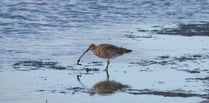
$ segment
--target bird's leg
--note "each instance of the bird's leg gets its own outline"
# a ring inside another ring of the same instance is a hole
[[[108,71],[108,67],[110,62],[108,58],[107,60],[107,64],[105,70],[106,71]]]

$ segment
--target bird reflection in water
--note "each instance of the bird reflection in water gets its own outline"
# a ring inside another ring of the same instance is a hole
[[[83,84],[80,79],[80,76],[77,76],[77,79],[81,85],[85,88],[89,90],[89,94],[92,96],[96,94],[102,95],[103,96],[115,93],[116,91],[123,90],[129,87],[128,85],[125,85],[113,80],[109,80],[109,74],[107,70],[106,73],[106,80],[102,81],[101,81],[97,83],[90,89],[88,89],[88,87]]]

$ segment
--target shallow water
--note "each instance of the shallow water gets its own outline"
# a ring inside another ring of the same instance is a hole
[[[208,103],[209,96],[209,92],[208,88],[209,84],[208,70],[209,62],[209,40],[208,36],[209,30],[208,21],[209,15],[209,0],[187,0],[183,1],[175,0],[172,1],[168,0],[98,0],[42,0],[38,1],[34,0],[29,0],[25,1],[21,0],[17,1],[1,0],[0,5],[0,102],[5,103],[53,103],[60,102],[64,103],[75,102],[81,103],[114,102],[126,103],[131,101],[138,103],[138,102],[151,103],[155,102],[160,103]],[[107,43],[128,48],[133,50],[133,52],[111,60],[109,71],[109,80],[117,84],[125,85],[126,88],[114,88],[112,94],[103,95],[95,90],[95,95],[91,96],[90,94],[96,84],[107,80],[107,76],[104,70],[106,64],[106,60],[98,58],[90,52],[83,57],[81,61],[81,65],[76,65],[77,59],[90,43],[100,44],[101,43]]]

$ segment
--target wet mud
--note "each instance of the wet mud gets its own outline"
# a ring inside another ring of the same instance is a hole
[[[94,85],[92,89],[90,89],[90,90],[83,87],[73,87],[67,88],[63,90],[37,90],[37,92],[49,92],[53,93],[70,94],[74,94],[72,95],[83,93],[88,94],[92,96],[96,94],[100,95],[101,96],[105,96],[113,94],[118,92],[125,93],[132,95],[151,95],[167,97],[180,97],[185,98],[194,97],[198,97],[204,99],[209,99],[209,94],[197,94],[185,91],[179,91],[175,90],[163,91],[148,89],[136,89],[132,88],[127,85],[122,84],[116,81],[108,81],[110,82],[105,81],[101,81]]]
[[[187,80],[197,80],[208,81],[209,83],[209,77],[201,77],[203,78],[197,77],[199,78],[187,78]]]
[[[194,74],[209,73],[209,72],[208,68],[203,67],[199,64],[203,63],[207,63],[207,61],[209,58],[209,54],[196,54],[192,55],[189,54],[185,55],[177,57],[173,57],[165,55],[166,56],[161,56],[154,58],[146,60],[142,60],[138,62],[130,62],[131,65],[138,65],[144,67],[146,67],[146,69],[140,69],[140,71],[147,71],[151,72],[150,66],[155,65],[166,66],[170,66],[167,68],[172,69],[173,69],[177,71],[182,71],[187,73]],[[189,78],[191,79],[186,79],[189,80],[204,80],[208,78]],[[194,64],[198,65],[195,67],[189,67],[193,65]]]
[[[45,61],[21,61],[19,62],[13,64],[15,70],[25,71],[34,70],[35,70],[39,68],[51,69],[62,70],[64,69],[56,69],[59,67],[65,68],[64,70],[75,71],[79,71],[79,72],[83,71],[84,72],[79,75],[77,75],[77,80],[80,84],[80,86],[70,87],[65,88],[60,90],[60,89],[56,90],[56,89],[51,90],[47,90],[41,89],[35,91],[38,92],[48,92],[53,93],[68,94],[72,94],[74,95],[82,93],[88,94],[92,96],[96,94],[103,96],[105,96],[119,92],[124,93],[126,93],[132,95],[151,95],[167,97],[180,97],[184,98],[193,97],[197,97],[205,99],[209,99],[209,94],[202,94],[192,93],[191,91],[177,90],[170,90],[164,91],[149,89],[139,89],[133,88],[130,86],[126,84],[121,83],[114,80],[110,80],[110,76],[107,70],[106,74],[106,78],[104,81],[100,81],[93,85],[93,87],[89,88],[83,83],[81,79],[86,75],[91,74],[91,75],[96,72],[105,72],[98,69],[94,68],[73,69],[73,67],[69,68],[70,67],[59,66],[57,62]],[[205,59],[208,59],[209,55],[186,55],[178,57],[173,57],[169,56],[165,55],[167,56],[161,56],[157,57],[152,60],[144,60],[140,62],[133,62],[129,64],[136,64],[141,66],[160,65],[178,65],[178,63],[189,61],[193,61]],[[200,78],[187,78],[186,80],[189,82],[196,80],[207,81],[209,81],[209,77],[204,77]],[[201,72],[200,68],[195,70],[181,70],[190,73],[199,73]],[[101,62],[91,62],[96,65],[101,64]],[[27,69],[27,70],[24,68],[37,68],[35,69]],[[203,101],[200,103],[207,103],[207,101]],[[153,72],[148,70],[147,70],[149,72]],[[158,82],[161,83],[165,83],[163,82]],[[208,70],[203,70],[206,71]]]
[[[77,67],[73,65],[69,66],[65,66],[61,65],[57,62],[50,60],[28,60],[24,61],[20,61],[13,64],[13,68],[17,71],[25,71],[42,70],[49,70],[47,69],[56,70],[67,70],[71,72],[68,74],[74,75],[72,74],[77,73],[87,75],[91,75],[95,73],[97,73],[101,71],[99,68],[91,67],[93,68],[85,66],[81,68],[75,68]],[[102,62],[96,62],[96,61],[91,63],[88,65],[101,66],[103,65]]]
[[[151,32],[154,32],[158,34],[171,35],[175,35],[190,36],[209,36],[209,23],[202,23],[200,24],[180,24],[176,27],[178,28],[164,28],[160,30],[154,30]]]
[[[73,64],[68,66],[64,66],[60,63],[56,61],[50,60],[26,60],[24,61],[19,61],[12,64],[13,68],[17,71],[21,71],[46,70],[57,70],[64,71],[68,72],[68,75],[75,77],[74,80],[76,80],[80,85],[73,86],[73,85],[66,86],[58,89],[54,88],[50,88],[46,89],[40,88],[36,90],[36,92],[58,93],[58,94],[71,95],[75,95],[86,94],[92,96],[96,95],[105,96],[111,95],[119,93],[123,93],[131,95],[146,95],[166,97],[175,97],[186,98],[197,97],[203,99],[202,103],[208,103],[209,96],[209,92],[203,92],[205,93],[193,91],[192,89],[188,90],[188,91],[181,88],[179,90],[173,89],[175,90],[169,89],[165,90],[148,88],[144,87],[145,88],[132,88],[132,86],[124,83],[120,81],[120,82],[114,79],[110,79],[111,74],[110,76],[107,70],[106,74],[106,78],[102,81],[98,81],[94,84],[92,84],[92,87],[86,86],[85,82],[82,81],[82,78],[85,78],[85,76],[92,76],[96,74],[104,74],[103,68],[105,63],[100,61],[95,61],[82,65],[77,65]],[[203,85],[208,85],[209,77],[201,74],[209,74],[209,69],[201,65],[207,63],[209,58],[209,54],[207,49],[205,49],[206,52],[203,54],[195,54],[173,55],[175,56],[167,55],[163,55],[152,58],[146,59],[141,59],[131,62],[127,62],[127,65],[131,67],[135,65],[138,69],[139,67],[138,72],[147,72],[152,73],[156,70],[151,66],[157,66],[159,70],[161,67],[165,67],[179,72],[183,72],[193,76],[189,77],[185,77],[184,80],[188,83],[195,83],[199,82],[205,84]],[[198,36],[201,32],[201,36],[208,36],[208,31],[204,29],[208,29],[208,25],[200,24],[202,25],[190,24],[182,24],[175,28],[165,28],[161,30],[139,30],[136,32],[150,32],[160,34],[191,36]],[[123,35],[123,37],[135,40],[146,39],[155,39],[156,37],[152,35],[136,35],[133,33],[128,33],[130,34]],[[163,85],[167,85],[167,82],[159,80],[156,84]],[[129,71],[123,71],[124,74],[129,74]],[[42,79],[47,82],[48,78]],[[190,84],[184,84],[187,86]]]
[[[138,62],[130,62],[130,64],[137,64],[141,66],[146,66],[155,65],[159,64],[157,65],[179,65],[177,64],[189,61],[194,62],[200,61],[201,63],[201,60],[208,59],[209,59],[209,54],[195,54],[193,55],[187,54],[182,56],[176,57],[172,57],[167,55],[163,56],[160,56],[152,59],[146,60],[141,60]]]
[[[184,97],[182,98],[191,97],[197,97],[209,99],[209,94],[197,94],[186,92],[179,91],[181,92],[179,92],[175,90],[173,91],[163,91],[153,90],[145,89],[141,90],[137,89],[127,89],[127,91],[124,91],[130,94],[137,95],[154,95],[168,97]]]
[[[60,90],[48,90],[40,89],[35,91],[40,92],[49,92],[53,93],[70,94],[86,93],[92,96],[96,94],[104,96],[107,95],[113,94],[118,92],[125,93],[133,95],[153,95],[167,97],[180,97],[184,98],[191,97],[199,97],[205,99],[209,99],[209,94],[201,94],[193,93],[189,91],[185,91],[171,90],[164,91],[149,89],[139,89],[133,88],[130,86],[126,84],[121,83],[114,80],[109,80],[110,77],[108,72],[106,72],[106,79],[97,83],[92,86],[94,87],[88,88],[83,82],[82,84],[81,76],[89,75],[93,75],[95,73],[105,72],[97,68],[93,68],[85,67],[85,66],[79,69],[74,66],[63,66],[56,62],[49,60],[50,61],[45,60],[45,61],[41,60],[39,61],[33,60],[29,60],[27,61],[20,61],[13,64],[14,69],[18,71],[23,71],[42,70],[49,69],[62,70],[66,70],[79,73],[79,75],[77,75],[77,81],[81,84],[80,86],[70,87]],[[209,59],[209,54],[195,54],[193,55],[187,54],[182,56],[174,57],[168,55],[160,56],[158,56],[158,57],[146,60],[142,60],[135,62],[131,62],[128,64],[133,65],[138,65],[143,67],[147,67],[146,72],[153,72],[149,67],[149,66],[154,65],[159,65],[166,66],[164,65],[178,66],[182,63],[187,62],[191,62],[195,63],[204,62]],[[178,71],[182,71],[193,74],[198,74],[204,72],[205,72],[209,73],[207,69],[196,68],[192,69],[184,69],[180,68],[180,69],[174,67],[170,69],[175,69]],[[186,78],[187,82],[196,81],[209,81],[209,77],[200,77],[196,78]],[[89,63],[94,65],[95,66],[103,66],[103,64],[104,63],[95,61],[96,62]],[[73,73],[69,74],[73,76]]]
[[[83,66],[78,66],[74,65],[70,66],[64,66],[60,65],[60,63],[50,60],[28,60],[26,61],[20,61],[13,64],[14,69],[18,71],[22,71],[45,70],[49,69],[60,70],[65,70],[69,75],[73,75],[78,74],[74,79],[75,80],[81,85],[79,86],[75,86],[69,85],[68,87],[64,87],[56,89],[50,88],[46,89],[40,88],[36,90],[36,92],[43,93],[63,94],[64,95],[77,95],[86,94],[92,96],[97,95],[102,96],[106,96],[113,95],[119,93],[123,93],[131,95],[136,95],[134,96],[141,95],[159,96],[164,97],[173,97],[188,98],[195,97],[207,100],[200,102],[201,103],[208,103],[207,99],[209,99],[209,93],[200,93],[191,91],[187,91],[183,89],[175,90],[161,90],[149,88],[132,88],[132,86],[128,84],[125,84],[116,80],[109,78],[112,76],[108,74],[110,73],[104,71],[99,68],[95,68],[98,67],[104,67],[103,62],[94,61],[86,65],[90,65],[92,66],[81,65]],[[149,67],[153,65],[167,66],[171,66],[170,69],[174,69],[178,71],[181,71],[192,74],[192,75],[204,73],[209,73],[208,69],[204,69],[199,67],[191,69],[178,68],[179,65],[184,64],[189,62],[192,63],[199,63],[207,61],[209,58],[209,54],[184,54],[186,55],[176,56],[163,55],[155,58],[133,62],[129,62],[129,65],[136,65],[147,68],[145,69],[140,69],[139,73],[140,72],[154,72],[152,67]],[[83,83],[82,78],[85,78],[85,76],[104,73],[105,72],[106,73],[106,77],[103,81],[99,81],[95,83],[92,87],[86,86],[84,82]],[[207,82],[206,85],[208,84],[209,78],[208,76],[202,77],[195,77],[191,78],[185,78],[186,82]],[[159,80],[158,84],[160,85],[164,85],[167,83]],[[48,81],[48,78],[43,80]]]
[[[163,91],[151,89],[139,89],[133,88],[130,86],[126,84],[121,83],[114,80],[110,80],[110,77],[107,71],[106,74],[106,79],[103,81],[101,81],[93,85],[93,87],[89,88],[82,81],[81,75],[77,75],[77,80],[80,84],[80,86],[76,87],[70,87],[60,90],[37,90],[37,92],[48,92],[53,93],[68,94],[72,94],[74,95],[82,93],[87,94],[91,96],[93,96],[96,94],[100,95],[101,96],[105,96],[120,92],[122,93],[126,93],[132,95],[150,95],[168,97],[178,97],[185,98],[194,97],[198,97],[204,99],[209,99],[209,94],[204,94],[192,93],[192,91],[187,91],[179,89],[180,90],[169,90]],[[206,78],[190,78],[188,79],[203,80],[209,80],[209,77],[204,77]],[[203,101],[202,101],[201,103],[208,103]],[[85,76],[84,74],[83,76]]]
[[[43,61],[39,60],[41,61],[31,60],[27,60],[29,61],[20,61],[13,64],[14,69],[20,71],[28,71],[32,70],[47,69],[47,68],[49,69],[64,70],[68,68],[63,66],[58,65],[58,64],[57,62],[49,61]]]
[[[142,36],[138,36],[133,34],[128,34],[124,35],[125,38],[129,38],[133,39],[140,38],[147,38],[145,39],[153,38],[153,36],[151,35],[145,36],[147,35]]]

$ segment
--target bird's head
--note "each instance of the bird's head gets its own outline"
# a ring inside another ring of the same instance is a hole
[[[90,44],[88,49],[90,50],[94,50],[96,47],[96,45],[92,43],[93,44]]]

